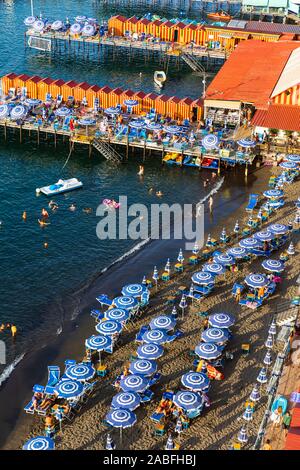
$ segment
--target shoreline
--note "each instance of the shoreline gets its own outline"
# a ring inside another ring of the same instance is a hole
[[[162,254],[167,249],[168,256],[177,256],[178,248],[182,246],[182,241],[173,241],[172,248],[168,248],[168,241],[153,241],[121,262],[114,265],[96,278],[84,291],[78,307],[80,312],[79,316],[75,320],[69,320],[64,326],[62,334],[56,338],[42,349],[26,356],[18,368],[14,370],[9,379],[3,386],[0,392],[1,399],[0,406],[0,415],[4,417],[0,435],[0,446],[4,449],[20,448],[21,442],[31,429],[34,419],[23,412],[23,407],[26,403],[26,398],[30,399],[33,383],[44,383],[46,378],[47,365],[57,363],[62,365],[64,360],[71,357],[79,359],[82,353],[83,340],[90,335],[93,329],[93,322],[89,314],[90,308],[95,305],[95,297],[99,292],[116,293],[125,282],[135,281],[144,274],[151,271],[155,263],[160,267],[165,260]],[[248,200],[248,192],[259,191],[259,187],[264,188],[270,172],[269,168],[264,167],[251,173],[248,177],[248,182],[245,192],[238,197],[242,203],[228,199],[231,204],[226,203],[226,192],[230,183],[230,176],[225,180],[224,185],[220,190],[219,196],[225,200],[225,204],[229,215],[224,210],[224,203],[215,206],[213,217],[209,222],[209,230],[213,234],[219,235],[223,225],[227,226],[229,216],[232,225],[238,217],[237,211],[244,215],[244,206]],[[11,394],[14,394],[14,406],[6,410],[5,404]],[[114,292],[111,287],[112,281],[115,287]],[[206,213],[206,219],[211,217]],[[228,219],[225,224],[224,217]],[[258,172],[260,177],[255,177]],[[150,270],[144,267],[150,266]],[[160,249],[156,250],[158,244]],[[65,308],[69,307],[67,302]]]

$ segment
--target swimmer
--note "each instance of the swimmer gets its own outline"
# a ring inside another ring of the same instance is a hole
[[[38,219],[38,222],[41,227],[45,227],[44,226],[50,225],[50,222],[48,223],[43,220]]]
[[[212,196],[210,196],[208,204],[209,204],[209,208],[210,212],[212,212],[213,204],[213,200]]]
[[[92,213],[92,208],[86,207],[88,208],[84,208],[82,209],[83,211],[84,212],[89,214]]]
[[[25,210],[22,215],[22,219],[25,221],[27,218],[27,214]]]
[[[3,332],[4,331],[6,327],[5,324],[2,323],[0,327],[0,332]]]
[[[53,212],[57,210],[59,206],[58,205],[54,203],[51,207],[51,209]]]
[[[17,328],[13,323],[11,326],[11,332],[12,338],[16,338],[15,337],[17,333]]]
[[[69,207],[70,212],[71,211],[75,211],[76,209],[76,208],[75,204],[71,204]]]
[[[157,197],[162,197],[163,195],[164,194],[160,191],[157,191],[156,194]]]
[[[148,192],[150,193],[148,194],[152,194],[154,190],[154,188],[150,187],[152,188],[149,188]]]
[[[43,218],[48,218],[49,216],[49,215],[46,209],[43,208],[41,214]]]
[[[140,165],[139,168],[138,176],[139,174],[139,176],[143,176],[144,174],[144,166]]]
[[[55,205],[57,205],[55,201],[51,200],[50,201],[48,205],[49,208],[51,208]]]

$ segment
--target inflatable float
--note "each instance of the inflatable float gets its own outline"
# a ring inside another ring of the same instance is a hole
[[[120,204],[113,200],[107,199],[105,199],[101,202],[108,207],[112,208],[117,209],[120,207]]]

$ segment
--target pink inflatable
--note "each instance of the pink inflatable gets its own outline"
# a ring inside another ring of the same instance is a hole
[[[120,207],[120,204],[113,200],[107,199],[105,199],[101,202],[105,205],[112,208],[116,209]]]

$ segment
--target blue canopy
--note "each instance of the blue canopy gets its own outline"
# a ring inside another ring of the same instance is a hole
[[[164,126],[164,130],[169,133],[175,134],[180,133],[184,130],[183,129],[181,126],[174,125],[170,125],[168,126]]]
[[[115,107],[110,107],[104,110],[106,111],[103,111],[107,114],[114,115],[120,114],[121,112],[121,110],[119,108]]]
[[[210,384],[210,381],[206,375],[200,372],[198,372],[190,371],[182,376],[181,381],[182,385],[189,389],[193,391],[202,391],[207,390]]]
[[[201,337],[202,340],[207,343],[223,343],[229,340],[229,333],[227,329],[223,329],[214,327],[206,329],[202,332]]]
[[[57,393],[60,398],[71,399],[77,397],[81,395],[83,391],[83,386],[80,381],[74,380],[63,380],[58,383],[55,388],[56,393]]]
[[[96,331],[101,334],[106,335],[112,335],[116,333],[120,333],[122,330],[123,326],[121,323],[114,321],[110,320],[106,320],[99,323],[96,326]]]
[[[181,390],[176,393],[172,400],[175,405],[181,408],[185,411],[190,412],[199,408],[203,403],[203,399],[200,394],[198,394],[194,392],[183,390]]]
[[[138,103],[138,100],[130,99],[126,99],[128,100],[124,100],[125,107],[126,106],[133,107],[138,105],[139,101]]]
[[[77,34],[81,32],[82,26],[78,23],[74,23],[70,28],[70,32],[73,34]]]
[[[268,198],[274,198],[274,199],[282,197],[284,194],[285,193],[281,190],[276,189],[272,189],[264,192],[263,195]]]
[[[265,343],[265,347],[268,349],[272,349],[274,345],[274,338],[273,340],[274,335],[270,334],[269,334]]]
[[[208,263],[203,266],[203,271],[218,275],[222,274],[226,272],[226,268],[221,264],[217,263]]]
[[[111,338],[108,336],[98,335],[94,335],[87,339],[86,338],[85,344],[86,348],[93,350],[100,351],[102,351],[111,346],[112,342]]]
[[[251,401],[255,402],[260,400],[261,396],[257,385],[255,385],[251,393],[249,398],[250,398]]]
[[[124,392],[129,391],[133,391],[138,393],[142,393],[148,388],[149,384],[149,380],[143,376],[135,374],[131,374],[123,378],[120,382],[120,386]]]
[[[82,36],[85,36],[90,37],[94,35],[96,31],[94,26],[91,24],[85,24],[81,32]]]
[[[239,242],[239,246],[243,248],[245,248],[249,250],[256,248],[262,247],[262,242],[252,237],[244,239],[243,239]]]
[[[245,277],[245,283],[249,286],[253,288],[258,288],[266,286],[269,284],[269,281],[265,275],[261,274],[251,274]]]
[[[290,169],[299,169],[299,165],[297,163],[289,161],[285,161],[287,162],[280,163],[279,165],[281,168]]]
[[[4,104],[0,105],[0,117],[1,119],[6,118],[9,114],[9,108],[7,104]]]
[[[267,270],[273,272],[282,272],[285,268],[285,266],[283,262],[279,260],[267,259],[265,259],[262,263],[262,267]]]
[[[33,107],[38,105],[42,103],[42,101],[38,99],[34,98],[28,98],[27,100],[26,98],[25,104],[30,105],[28,106],[33,106]]]
[[[131,411],[124,409],[113,409],[108,412],[108,413],[105,418],[105,421],[110,425],[116,428],[124,428],[131,427],[136,423],[137,419],[135,414]]]
[[[231,255],[227,253],[222,253],[213,257],[213,259],[215,263],[223,265],[231,265],[235,264],[235,258]]]
[[[145,122],[140,120],[134,120],[129,122],[129,126],[136,129],[140,129],[144,127],[145,126]]]
[[[30,17],[26,17],[24,21],[24,24],[27,26],[31,26],[35,23],[36,19],[34,16],[28,16]]]
[[[256,142],[249,139],[240,139],[242,140],[238,140],[237,143],[238,145],[244,147],[244,148],[248,148],[255,147],[256,146]]]
[[[229,249],[228,249],[227,253],[235,257],[236,258],[244,258],[247,254],[248,253],[246,249],[241,247],[233,247]]]
[[[17,120],[22,118],[26,116],[27,112],[27,109],[22,105],[17,105],[11,109],[10,116],[12,120]]]
[[[268,230],[265,230],[258,232],[254,234],[254,238],[262,242],[269,241],[273,239],[274,237],[274,233]]]
[[[248,437],[246,428],[243,426],[240,430],[238,434],[238,438],[237,436],[238,441],[244,444],[247,443],[249,438]]]
[[[153,122],[152,122],[147,125],[147,129],[151,131],[158,131],[162,129],[164,127],[161,124]]]
[[[273,335],[275,336],[277,333],[276,322],[273,320],[269,328],[268,334]]]
[[[213,149],[218,147],[218,142],[219,144],[218,138],[216,135],[212,134],[209,134],[205,136],[204,137],[202,140],[202,146],[207,150]]]
[[[212,273],[208,272],[201,271],[194,274],[191,279],[194,284],[203,285],[211,284],[215,282],[215,277]]]
[[[266,366],[270,366],[272,363],[272,356],[270,351],[267,351],[267,352],[263,360],[263,362]]]
[[[278,223],[274,223],[276,224],[271,224],[268,228],[270,231],[277,235],[284,234],[288,232],[288,227],[286,225]]]
[[[150,323],[150,327],[152,330],[159,329],[166,330],[168,331],[174,329],[175,325],[176,325],[176,321],[170,317],[166,315],[162,315],[153,319]]]
[[[123,287],[121,292],[123,296],[129,296],[136,297],[140,297],[144,292],[148,292],[148,290],[146,286],[141,284],[135,283],[137,284],[130,284]]]
[[[56,20],[52,23],[51,28],[52,30],[57,31],[58,31],[63,28],[64,25],[62,21],[60,20]]]
[[[148,360],[149,359],[137,359],[131,363],[129,367],[129,372],[130,370],[131,374],[136,374],[146,376],[150,376],[154,374],[157,370],[157,366],[156,362]]]
[[[55,445],[54,440],[48,437],[44,436],[36,436],[36,437],[29,439],[23,446],[23,450],[36,451],[44,451],[53,450],[55,449]]]
[[[121,392],[119,393],[113,397],[112,402],[111,404],[112,408],[122,409],[126,409],[132,411],[136,409],[140,404],[141,400],[140,396],[137,393],[133,392]]]
[[[215,359],[216,359],[222,355],[222,349],[218,347],[215,343],[201,343],[197,345],[195,349],[195,353],[202,359],[210,360]]]
[[[154,343],[146,343],[148,344],[143,344],[138,347],[137,352],[137,356],[141,359],[148,359],[153,360],[157,359],[162,356],[164,352],[163,348],[159,345]]]
[[[111,308],[104,313],[105,318],[108,320],[116,321],[121,323],[128,320],[130,313],[124,309],[118,308]]]
[[[78,364],[70,365],[67,369],[65,373],[68,378],[81,381],[86,381],[94,377],[95,373],[95,369],[94,368],[91,364],[84,363],[80,363]]]
[[[59,108],[55,111],[55,113],[54,114],[58,116],[64,117],[70,115],[72,111],[71,109],[64,106]]]
[[[96,124],[96,120],[95,119],[83,118],[79,120],[78,119],[78,124],[84,126],[89,126],[94,125]]]
[[[44,27],[45,27],[45,23],[41,20],[40,19],[36,20],[33,24],[33,27],[35,31],[39,32],[43,31]]]
[[[220,328],[228,328],[235,324],[235,320],[234,316],[226,313],[217,313],[210,315],[208,318],[209,323],[211,327]]]
[[[115,307],[129,310],[134,308],[138,306],[138,301],[135,297],[131,296],[120,296],[113,299],[113,303]]]
[[[162,330],[158,329],[152,329],[154,330],[147,331],[143,334],[142,338],[145,343],[152,343],[161,344],[167,341],[168,337]]]
[[[286,156],[287,160],[295,163],[300,163],[300,155],[295,154],[291,154]]]

